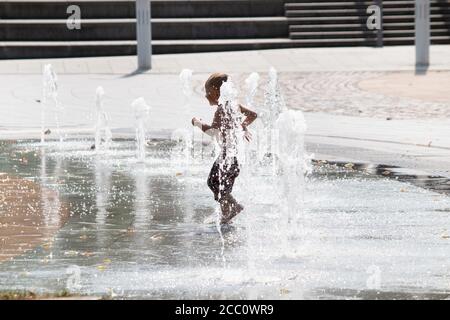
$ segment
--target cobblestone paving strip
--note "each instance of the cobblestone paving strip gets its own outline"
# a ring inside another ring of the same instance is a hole
[[[283,72],[279,74],[280,87],[288,107],[306,112],[314,112],[370,118],[391,119],[429,119],[450,117],[450,72],[431,72],[423,76],[415,76],[413,72],[357,71],[334,71],[332,72]],[[267,81],[267,74],[262,72],[258,92],[255,98],[255,105],[257,109],[264,105],[264,92]],[[195,85],[195,91],[200,98],[204,96],[203,81],[196,80]],[[236,83],[242,84],[249,73],[230,74]],[[240,101],[245,102],[245,91],[241,88]]]
[[[363,90],[382,94],[390,96],[397,96],[410,98],[428,101],[448,103],[450,102],[450,72],[446,71],[431,71],[426,73],[426,75],[416,75],[411,72],[394,72],[374,78],[363,80],[359,83],[359,87]]]
[[[316,72],[312,73],[284,73],[279,77],[286,97],[286,101],[289,107],[307,112],[322,112],[331,114],[392,119],[407,119],[442,118],[450,116],[450,101],[433,101],[415,98],[413,92],[409,93],[411,97],[396,95],[392,91],[383,89],[381,84],[378,88],[378,92],[363,89],[360,85],[363,81],[367,87],[371,81],[380,83],[380,78],[391,77],[396,73],[388,72]],[[428,92],[439,91],[443,89],[436,87],[436,82],[429,82]],[[408,87],[406,78],[402,87]],[[441,87],[446,85],[450,82],[441,83]],[[450,73],[447,77],[450,81]],[[386,86],[391,82],[387,81]],[[397,80],[394,76],[392,80]]]

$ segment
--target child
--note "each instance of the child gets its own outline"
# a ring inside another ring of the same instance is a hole
[[[208,178],[207,184],[214,194],[215,200],[219,202],[221,209],[221,224],[227,223],[243,210],[243,206],[238,203],[231,194],[235,180],[238,176],[240,172],[238,161],[235,155],[230,149],[233,148],[233,142],[230,138],[233,123],[233,119],[229,111],[224,106],[219,104],[220,92],[221,87],[228,79],[228,75],[219,73],[213,73],[205,83],[206,97],[211,106],[217,106],[213,121],[211,125],[205,124],[196,118],[192,118],[192,125],[196,126],[209,135],[216,137],[222,149],[218,158],[213,165]],[[244,132],[244,138],[250,142],[251,136],[247,128],[257,117],[256,113],[240,105],[239,110],[245,117],[244,121],[240,124]]]

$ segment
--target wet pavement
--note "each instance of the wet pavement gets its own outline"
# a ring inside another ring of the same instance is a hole
[[[447,196],[392,179],[376,176],[377,170],[390,170],[383,168],[316,163],[314,172],[304,186],[305,206],[296,212],[294,227],[288,225],[280,201],[279,187],[264,166],[239,177],[234,193],[246,208],[231,227],[218,229],[215,223],[217,209],[205,181],[213,159],[210,146],[197,146],[195,160],[188,164],[173,143],[156,140],[148,147],[146,160],[143,164],[135,160],[134,142],[125,140],[114,142],[112,151],[96,153],[90,149],[91,141],[78,140],[63,143],[50,142],[44,147],[29,141],[2,145],[0,160],[3,171],[59,193],[60,204],[66,203],[70,215],[67,221],[51,239],[43,241],[32,250],[0,263],[0,290],[29,290],[41,293],[51,293],[67,290],[79,294],[117,298],[359,298],[367,297],[442,298],[449,292],[447,267],[441,262],[448,260],[450,200]],[[42,209],[42,213],[51,218],[59,217],[59,212]],[[39,191],[40,203],[48,201]]]
[[[0,174],[0,213],[2,211],[0,227],[0,261],[12,258],[34,248],[35,247],[51,240],[55,234],[63,224],[67,218],[68,214],[67,210],[61,202],[57,191],[44,188],[33,182],[5,174]]]

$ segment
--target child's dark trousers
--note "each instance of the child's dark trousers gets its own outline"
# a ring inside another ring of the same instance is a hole
[[[223,163],[222,169],[219,163],[220,158],[216,160],[211,169],[208,179],[207,184],[214,194],[215,201],[220,201],[220,199],[225,199],[232,192],[235,180],[239,176],[240,170],[239,165],[236,157],[226,160],[222,160],[224,164]]]

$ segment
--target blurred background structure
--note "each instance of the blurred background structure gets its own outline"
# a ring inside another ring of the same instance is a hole
[[[415,32],[415,0],[354,1],[339,0],[151,0],[153,40],[153,54],[265,49],[317,47],[414,45]],[[105,56],[136,55],[136,19],[135,0],[77,0],[73,1],[59,0],[1,0],[0,5],[0,59]],[[430,16],[431,44],[450,44],[450,0],[430,0]],[[382,31],[368,29],[367,22],[372,13],[368,13],[368,6],[382,4]],[[73,17],[73,11],[68,10],[68,6],[79,6],[80,28],[69,28],[68,24]]]

